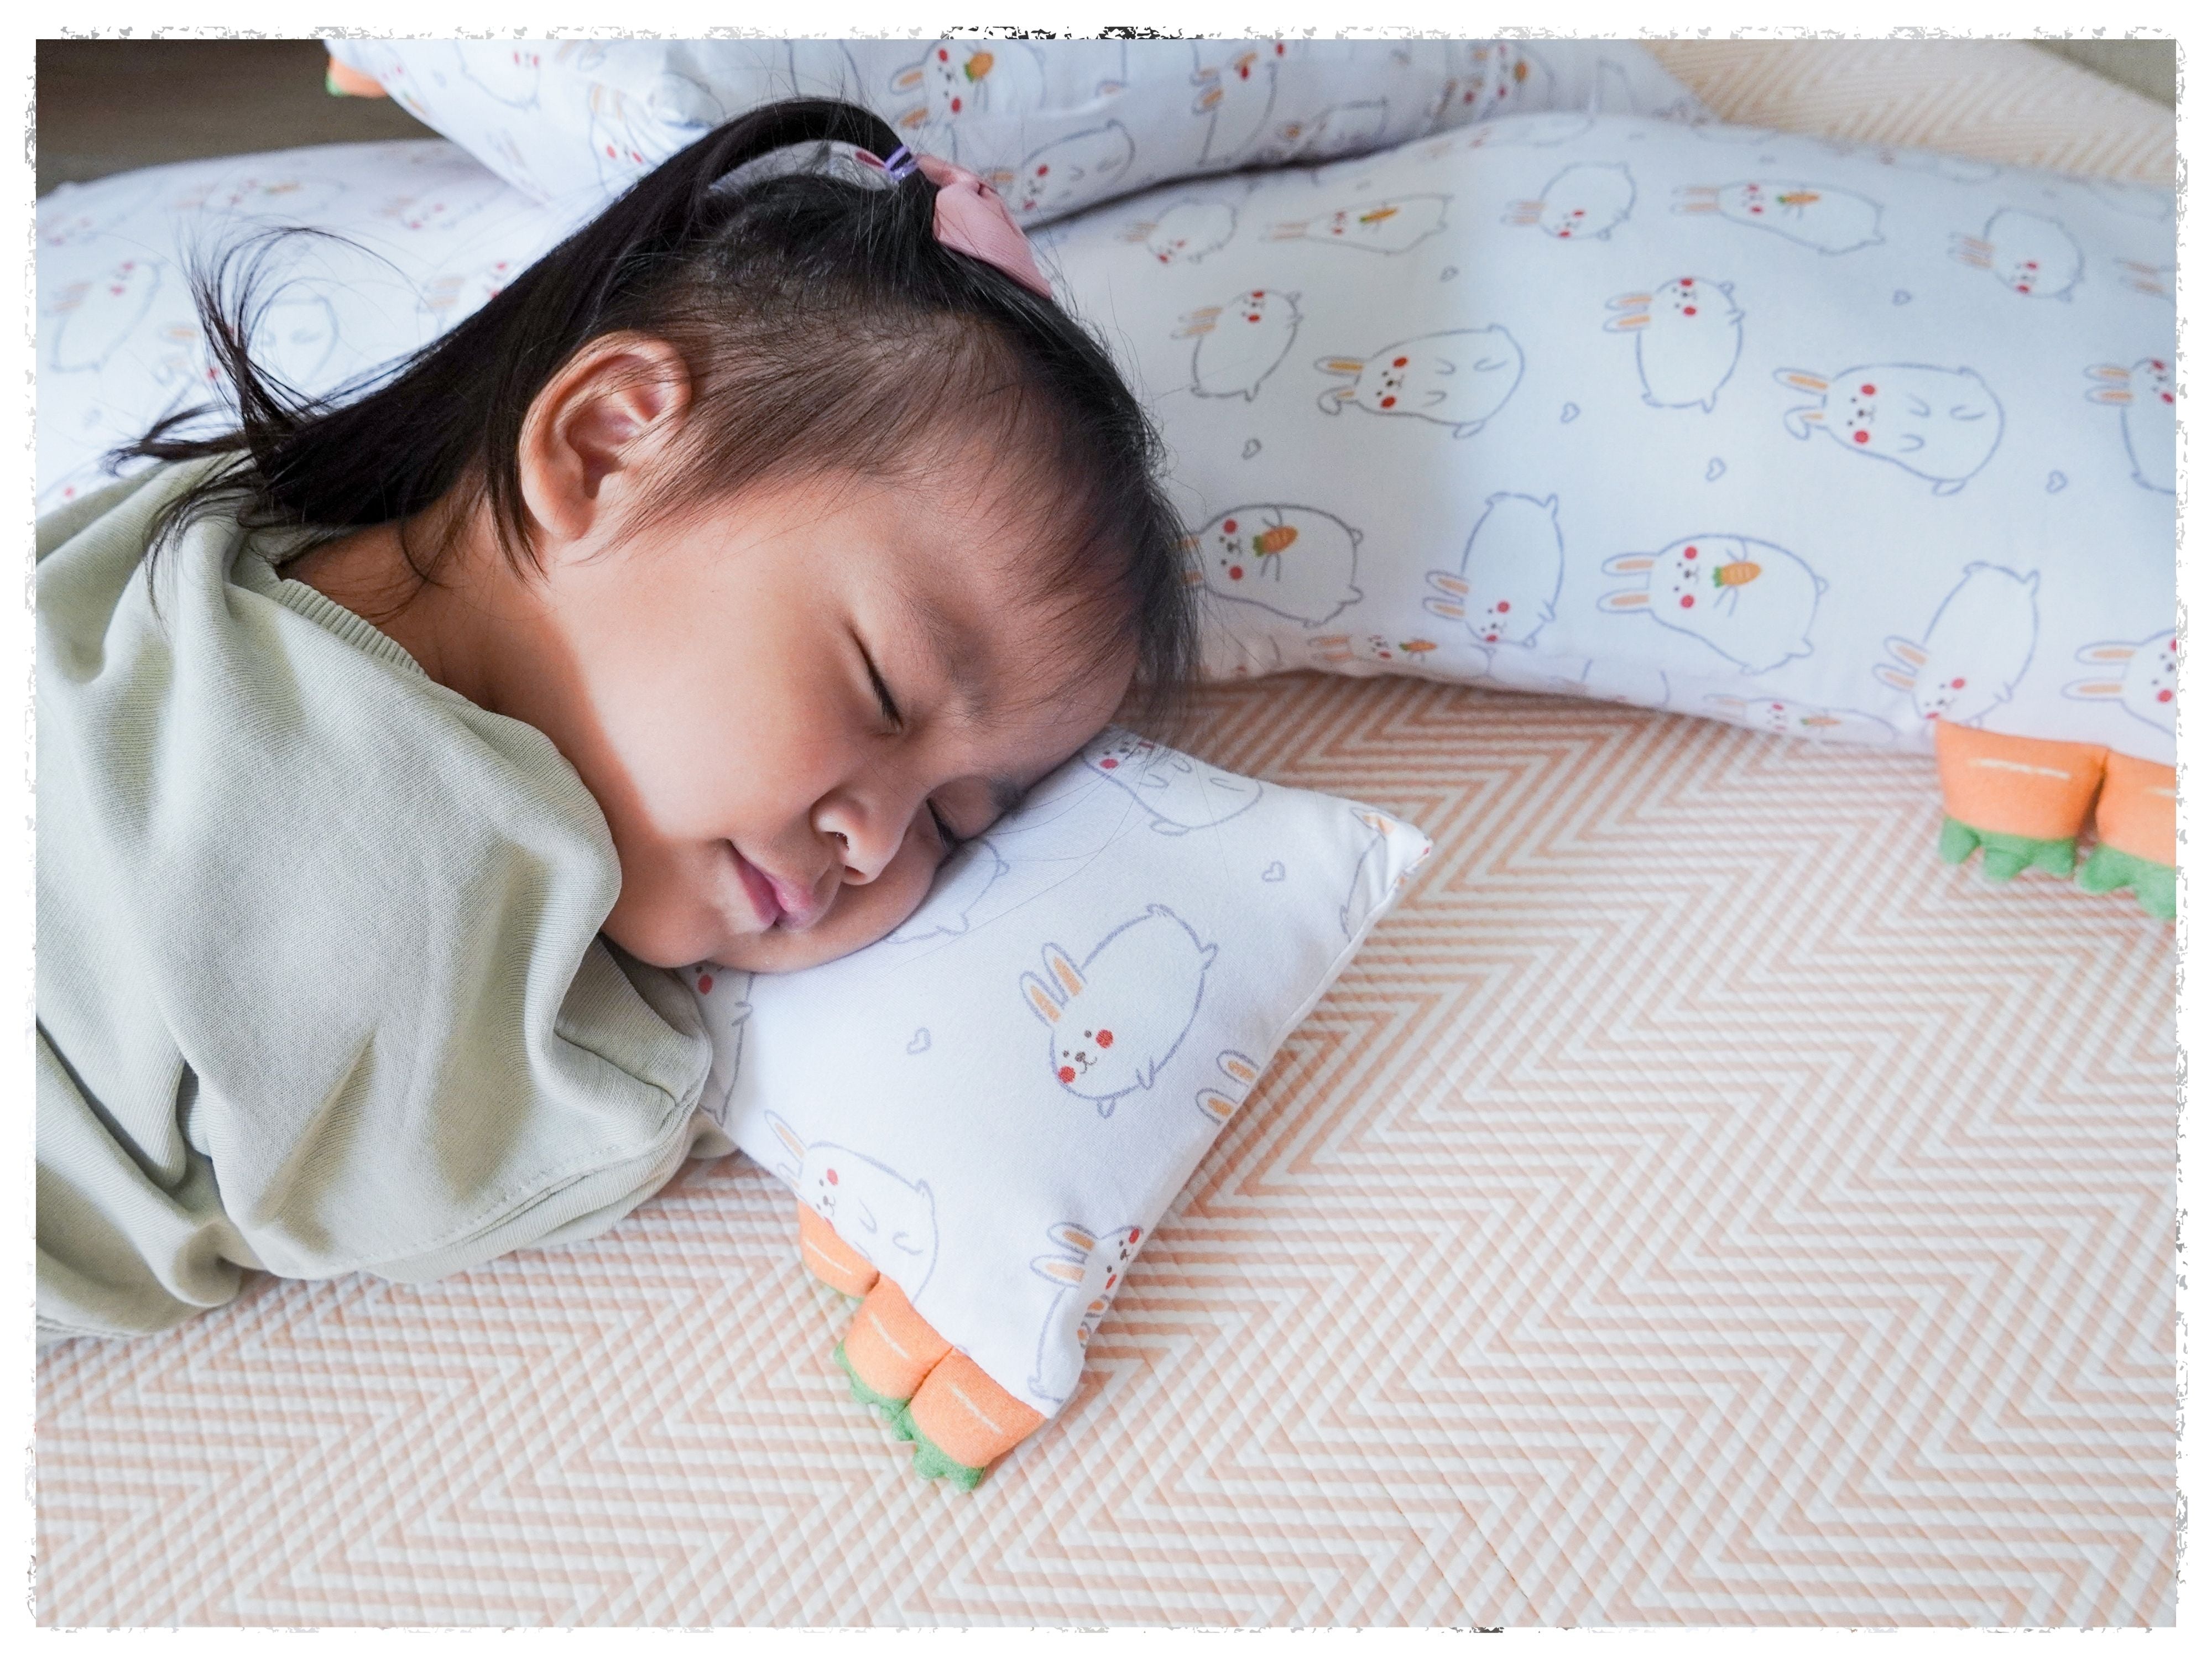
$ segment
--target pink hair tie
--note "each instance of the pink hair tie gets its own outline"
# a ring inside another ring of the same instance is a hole
[[[888,158],[879,160],[865,150],[857,152],[862,159],[882,168],[896,182],[918,169],[937,189],[933,233],[940,244],[994,266],[1048,301],[1054,298],[1052,288],[1036,264],[1030,245],[1000,194],[977,173],[933,155],[916,155],[902,144]]]

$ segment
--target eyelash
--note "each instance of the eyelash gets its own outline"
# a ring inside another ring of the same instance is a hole
[[[869,678],[884,718],[896,728],[902,728],[904,725],[903,716],[892,697],[888,687],[872,658],[863,645],[861,654]]]
[[[860,649],[870,681],[885,719],[896,728],[903,728],[904,720],[872,656],[863,644]],[[935,803],[925,802],[941,844],[948,854],[962,845],[962,838],[956,834]]]
[[[953,830],[935,803],[932,801],[926,804],[941,843],[948,854],[961,846],[961,838]]]

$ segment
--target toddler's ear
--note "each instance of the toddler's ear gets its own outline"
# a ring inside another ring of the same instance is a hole
[[[641,489],[655,457],[663,451],[689,411],[692,388],[689,370],[672,344],[651,337],[628,331],[596,339],[561,368],[532,402],[517,452],[523,499],[534,520],[555,540],[579,540],[591,534],[611,507]]]

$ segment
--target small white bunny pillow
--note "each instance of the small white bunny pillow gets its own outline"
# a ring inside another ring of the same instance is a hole
[[[1358,804],[1231,775],[1129,732],[1113,730],[1039,787],[1017,811],[955,855],[918,914],[885,940],[842,960],[787,975],[752,975],[703,965],[690,972],[717,1047],[704,1103],[744,1151],[790,1182],[800,1200],[909,1299],[914,1310],[1010,1394],[1048,1417],[1070,1396],[1087,1340],[1124,1267],[1285,1037],[1334,981],[1430,848],[1419,830]]]

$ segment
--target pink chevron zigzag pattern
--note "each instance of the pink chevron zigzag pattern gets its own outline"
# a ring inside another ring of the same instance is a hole
[[[698,1167],[607,1236],[428,1285],[257,1280],[235,1307],[143,1344],[64,1346],[38,1373],[36,1616],[46,1625],[1188,1624],[2171,1624],[2175,1614],[2173,934],[2126,904],[2033,874],[2002,888],[1936,861],[1935,775],[1923,760],[1791,742],[1676,717],[1425,684],[1292,677],[1208,691],[1191,745],[1224,765],[1362,799],[1422,824],[1437,848],[1405,902],[1278,1058],[1135,1266],[1070,1409],[965,1497],[913,1479],[902,1446],[851,1401],[830,1354],[847,1305],[798,1269],[785,1188],[739,1158]],[[1942,48],[1878,59],[1918,70],[1920,108],[1942,106]]]

